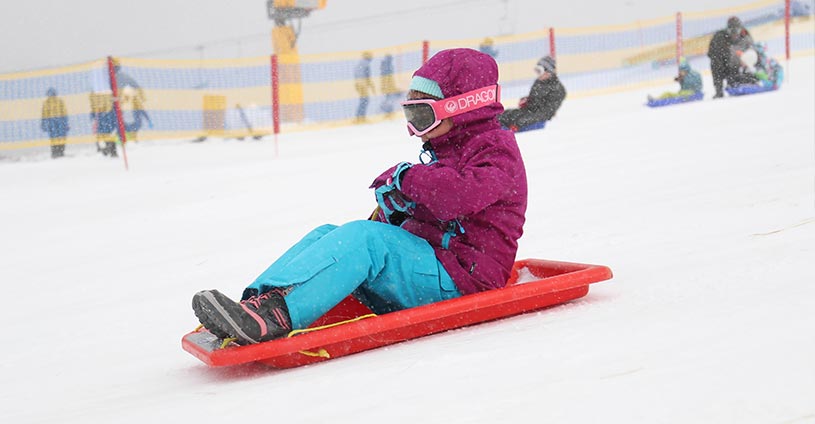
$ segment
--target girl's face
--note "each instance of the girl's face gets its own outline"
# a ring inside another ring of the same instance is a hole
[[[442,120],[440,124],[436,128],[421,136],[422,143],[429,140],[443,135],[449,132],[454,126],[451,119],[447,118]],[[407,97],[408,100],[417,100],[424,99],[441,100],[428,94],[413,90],[409,90]]]
[[[425,142],[429,140],[443,135],[449,132],[454,126],[451,119],[449,118],[443,120],[438,126],[429,132],[421,136],[422,142]]]

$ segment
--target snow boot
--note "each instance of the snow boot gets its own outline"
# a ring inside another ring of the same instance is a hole
[[[195,294],[192,303],[193,309],[200,322],[212,333],[221,338],[232,337],[236,338],[239,344],[253,344],[271,340],[285,336],[291,329],[291,322],[284,298],[279,290],[274,290],[252,297],[239,303],[232,300],[216,290],[205,290]]]

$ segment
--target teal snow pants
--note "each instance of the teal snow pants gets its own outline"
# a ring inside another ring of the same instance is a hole
[[[396,226],[374,221],[353,221],[341,226],[324,225],[315,229],[294,245],[272,264],[245,290],[243,298],[268,291],[275,287],[294,287],[285,298],[294,329],[306,328],[350,294],[378,314],[414,307],[461,296],[449,275],[437,259],[434,251],[427,241]]]

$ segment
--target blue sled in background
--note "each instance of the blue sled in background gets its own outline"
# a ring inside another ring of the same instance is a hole
[[[648,107],[659,107],[690,102],[702,100],[704,97],[704,92],[698,91],[691,95],[657,99],[653,98],[649,98],[647,104]]]
[[[537,130],[545,128],[547,121],[543,121],[536,123],[532,124],[522,127],[518,128],[513,126],[508,128],[502,126],[502,129],[509,130],[513,132],[523,132]]]
[[[773,91],[777,89],[777,87],[772,85],[742,85],[734,87],[728,87],[725,89],[729,96],[738,96],[754,94],[766,92]]]

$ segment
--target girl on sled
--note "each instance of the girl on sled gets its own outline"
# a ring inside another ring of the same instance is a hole
[[[421,163],[402,162],[379,175],[372,183],[378,206],[371,220],[353,221],[340,226],[326,225],[316,228],[289,249],[244,290],[240,301],[234,301],[217,290],[205,290],[193,295],[192,307],[201,324],[216,336],[236,338],[239,344],[258,343],[286,336],[291,330],[306,328],[350,294],[378,315],[505,286],[514,261],[527,207],[527,185],[524,164],[512,131],[502,130],[497,118],[504,109],[499,101],[498,69],[493,57],[470,49],[449,49],[439,52],[414,73],[406,101],[402,102],[409,132],[423,141]]]

